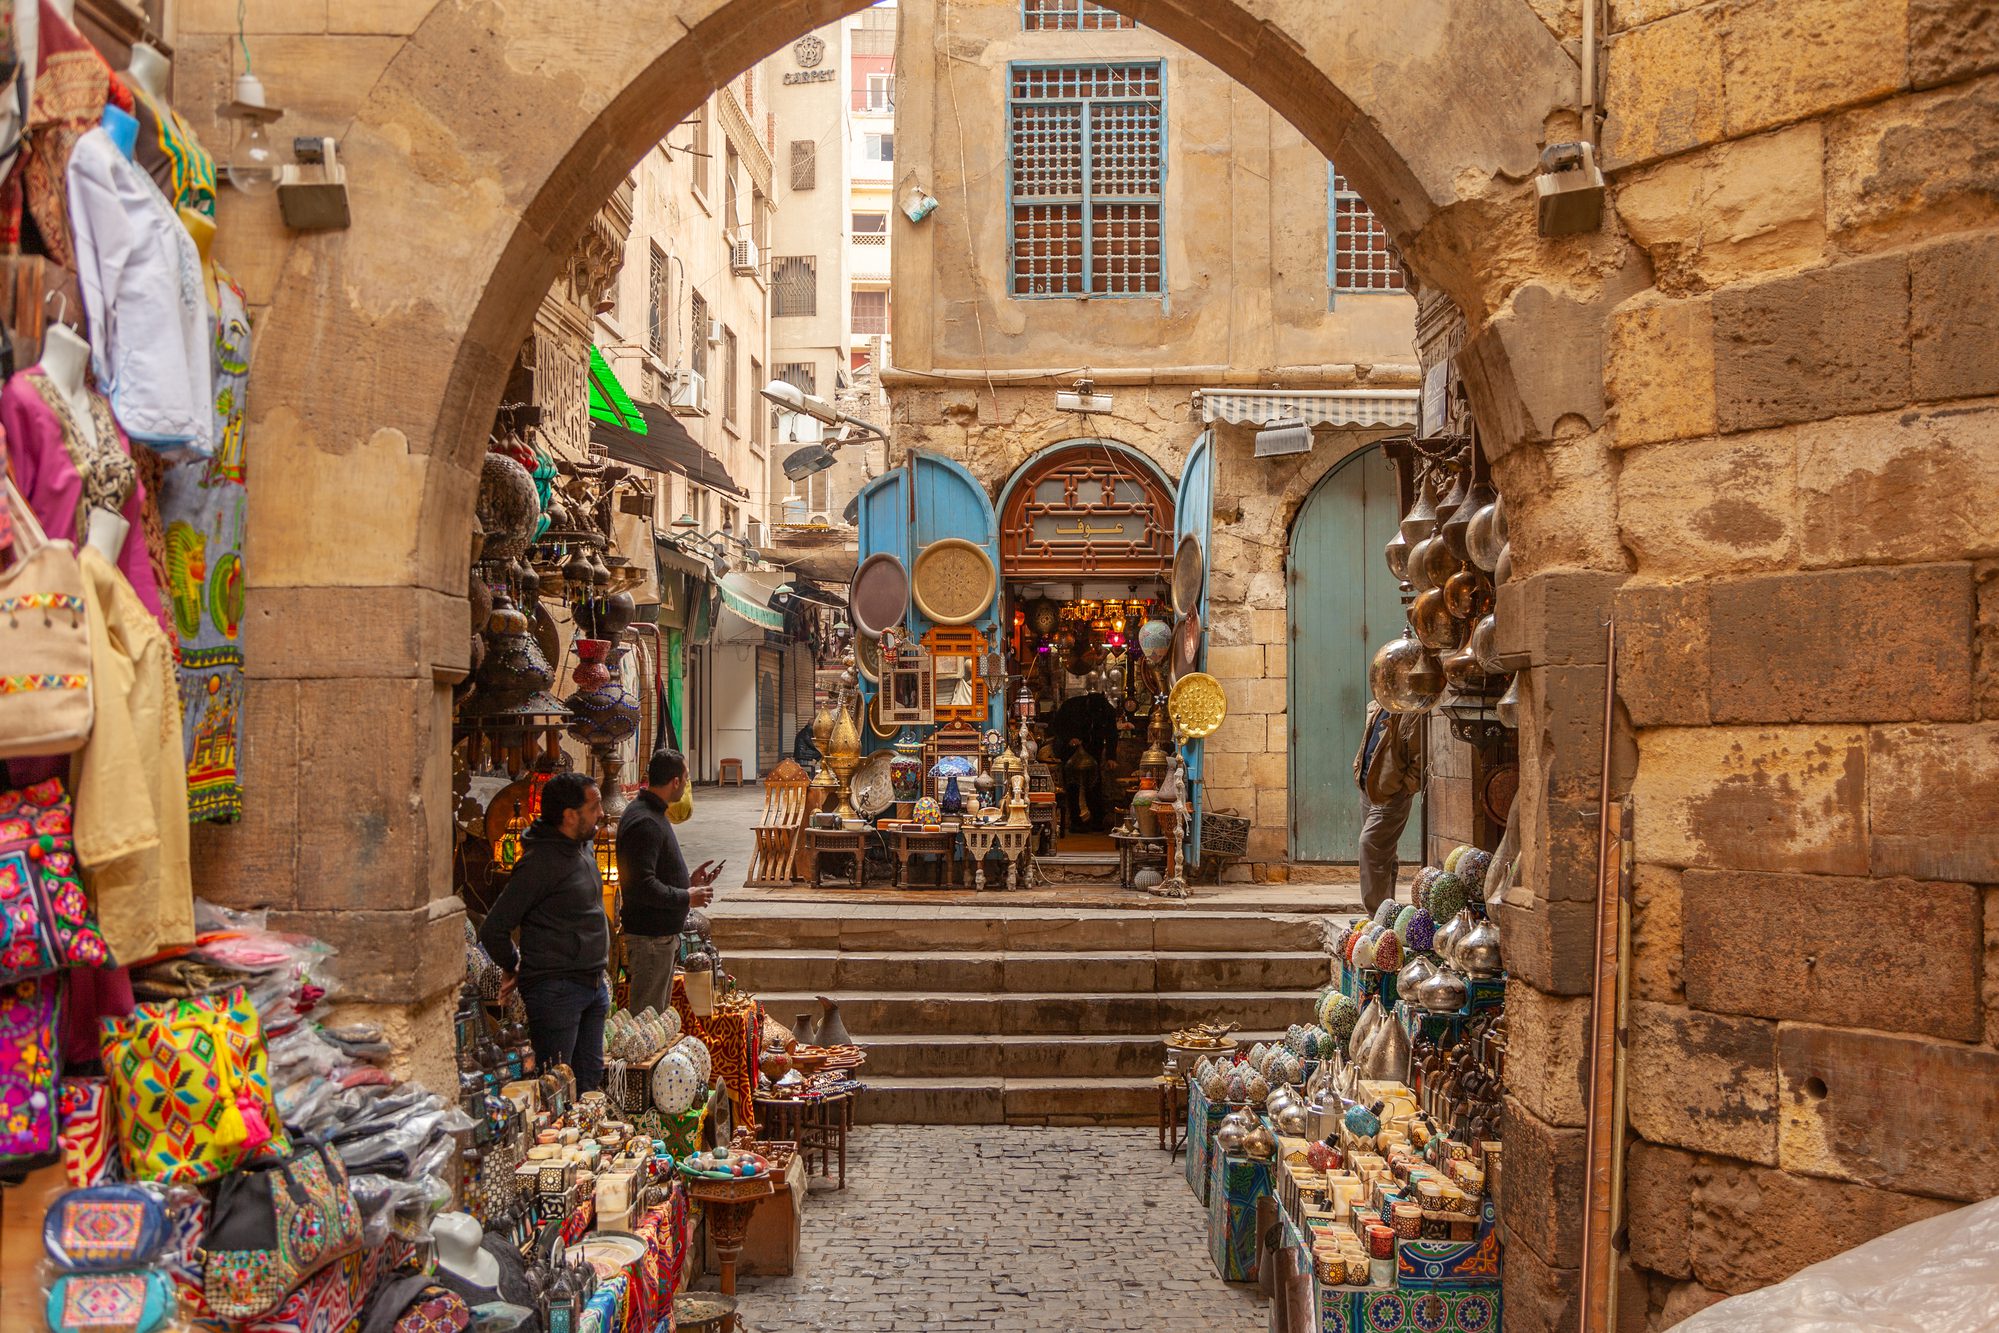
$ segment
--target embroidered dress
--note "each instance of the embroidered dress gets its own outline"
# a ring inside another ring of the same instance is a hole
[[[220,268],[216,269],[218,306],[214,313],[214,413],[218,449],[212,458],[187,460],[168,466],[156,499],[166,528],[165,590],[180,644],[179,673],[190,820],[231,822],[242,815],[242,797],[237,760],[244,659],[238,638],[243,604],[242,555],[247,504],[243,458],[244,392],[248,380],[251,334],[245,294]]]
[[[133,111],[131,95],[113,79],[110,67],[81,33],[47,0],[23,0],[36,6],[36,61],[20,168],[0,189],[0,245],[11,252],[20,250],[23,200],[41,238],[44,252],[57,264],[73,268],[77,260],[71,234],[65,175],[72,151],[79,138],[99,124],[107,104]]]
[[[181,116],[172,107],[159,102],[124,75],[116,80],[133,99],[139,124],[136,159],[176,208],[188,208],[212,219],[215,215],[217,175],[213,159]]]
[[[214,451],[209,313],[197,247],[172,207],[138,166],[126,158],[106,131],[97,128],[79,138],[67,164],[78,277],[91,330],[93,372],[129,436],[162,452],[207,455]]]
[[[0,423],[17,486],[51,538],[81,545],[87,535],[88,511],[94,497],[108,501],[130,479],[124,500],[113,506],[132,526],[116,562],[141,600],[156,617],[161,615],[161,596],[143,538],[144,486],[137,481],[128,443],[101,396],[89,394],[96,440],[85,439],[72,418],[68,403],[41,369],[33,367],[15,374],[0,391]]]

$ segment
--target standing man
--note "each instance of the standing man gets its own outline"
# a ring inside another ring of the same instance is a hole
[[[684,793],[688,771],[684,755],[672,749],[655,752],[649,761],[646,786],[624,810],[617,833],[617,857],[622,898],[621,925],[624,935],[629,983],[628,1008],[636,1013],[648,1006],[663,1014],[670,1005],[679,938],[690,907],[704,907],[713,899],[710,887],[722,867],[705,862],[690,874],[666,810]]]
[[[1398,867],[1397,846],[1423,782],[1420,719],[1418,715],[1391,713],[1370,702],[1363,742],[1355,758],[1354,774],[1364,798],[1363,817],[1359,837],[1359,870],[1364,905],[1370,915],[1395,895]]]
[[[529,1029],[538,1064],[543,1068],[567,1063],[575,1074],[579,1092],[599,1090],[604,1085],[603,1032],[611,1001],[605,977],[609,953],[609,927],[592,843],[603,805],[595,781],[585,774],[570,772],[556,775],[543,786],[539,816],[523,836],[524,852],[479,932],[480,943],[504,972],[503,995],[517,984],[527,1011]]]

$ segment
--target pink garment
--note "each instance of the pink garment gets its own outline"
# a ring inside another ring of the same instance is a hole
[[[87,534],[78,528],[78,514],[85,482],[64,439],[62,422],[29,378],[43,373],[32,367],[15,374],[0,391],[0,424],[17,486],[50,538],[81,544]],[[146,546],[142,514],[145,491],[142,483],[135,482],[131,496],[121,512],[131,526],[116,563],[144,605],[166,627],[170,623],[162,612],[162,600]],[[129,458],[132,448],[122,428],[114,425],[119,446]]]

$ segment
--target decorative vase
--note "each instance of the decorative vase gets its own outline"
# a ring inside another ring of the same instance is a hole
[[[815,1037],[817,1020],[811,1013],[801,1013],[796,1016],[793,1026],[794,1038],[799,1045],[810,1046],[817,1044]]]
[[[576,674],[577,688],[565,702],[577,719],[568,728],[570,735],[587,747],[617,746],[636,732],[641,718],[638,701],[626,688],[615,668],[622,657],[622,650],[605,640],[577,639],[576,646],[579,657],[585,659]]]
[[[838,1003],[824,996],[817,997],[822,1007],[822,1013],[817,1032],[818,1044],[825,1047],[854,1045],[853,1039],[844,1025]]]
[[[960,817],[964,810],[964,801],[957,774],[953,774],[947,778],[945,790],[940,802],[940,810],[946,817]]]

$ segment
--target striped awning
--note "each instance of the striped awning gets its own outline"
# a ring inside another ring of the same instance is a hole
[[[780,612],[772,609],[769,604],[775,594],[790,587],[789,575],[783,572],[741,571],[728,573],[719,584],[721,604],[724,609],[756,629],[783,632],[786,617]]]
[[[1309,425],[1405,428],[1418,426],[1419,388],[1401,389],[1253,390],[1195,390],[1193,395],[1203,424],[1220,422],[1260,426],[1297,421]]]

